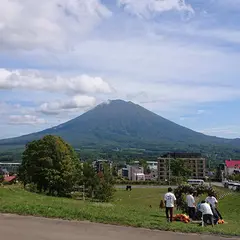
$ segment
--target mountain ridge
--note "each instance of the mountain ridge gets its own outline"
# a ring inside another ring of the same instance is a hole
[[[190,145],[225,145],[236,146],[240,145],[240,139],[229,139],[206,135],[177,124],[150,111],[139,105],[129,101],[118,100],[110,100],[106,103],[102,103],[81,115],[64,123],[51,128],[46,129],[42,131],[17,137],[0,140],[0,146],[7,145],[23,145],[30,141],[40,138],[48,134],[59,135],[75,147],[89,145],[98,146],[102,145],[107,146],[115,145],[113,146],[140,147],[147,145],[156,146],[160,144],[168,144],[173,146]]]

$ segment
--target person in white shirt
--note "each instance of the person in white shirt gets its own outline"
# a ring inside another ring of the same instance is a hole
[[[209,221],[213,228],[214,223],[213,222],[213,213],[211,209],[211,206],[207,203],[205,202],[207,201],[203,201],[201,202],[200,211],[202,212],[204,225],[206,226],[208,223]]]
[[[195,200],[193,195],[193,191],[192,191],[187,195],[186,199],[188,207],[188,212],[190,219],[194,220],[195,219],[196,211],[196,207]]]
[[[172,194],[172,188],[170,188],[172,187],[168,188],[168,193],[165,194],[164,198],[166,210],[166,217],[168,221],[172,222],[173,220],[173,212],[174,206],[176,202],[176,198],[174,194],[173,192]],[[169,215],[169,211],[170,213],[170,218]]]
[[[218,200],[214,197],[212,193],[210,192],[208,195],[208,196],[205,201],[211,205],[212,207],[216,212],[219,218],[222,219],[222,217],[220,213],[217,208],[218,202]]]
[[[205,201],[210,204],[211,204],[212,207],[216,208],[218,203],[217,199],[210,193],[209,194]]]

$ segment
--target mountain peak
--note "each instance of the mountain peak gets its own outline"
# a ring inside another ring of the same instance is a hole
[[[109,100],[111,99],[107,100],[101,103],[94,108],[92,110],[100,108],[109,108],[107,109],[114,108],[120,108],[129,107],[131,105],[136,105],[133,102],[129,101],[122,100],[120,99]]]
[[[133,103],[131,101],[127,101],[119,99],[108,99],[108,100],[101,103],[98,105],[102,105],[115,104],[126,104]]]
[[[31,134],[16,138],[4,140],[0,141],[0,145],[6,144],[10,145],[23,144],[41,137],[48,134],[57,135],[62,137],[75,147],[86,146],[97,146],[138,147],[147,148],[147,146],[153,146],[158,148],[161,146],[173,147],[196,144],[218,144],[228,140],[212,137],[202,134],[181,126],[166,119],[130,101],[126,101],[119,99],[105,101],[91,110],[74,119],[53,128],[47,129],[41,132]]]

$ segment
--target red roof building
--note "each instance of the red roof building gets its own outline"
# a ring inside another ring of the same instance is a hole
[[[10,176],[6,175],[5,177],[4,175],[4,182],[11,183],[15,181],[16,180],[16,176]]]
[[[240,160],[226,160],[225,163],[225,175],[229,176],[230,175],[238,173],[240,173]]]
[[[226,160],[225,163],[226,167],[229,168],[240,168],[240,160]]]

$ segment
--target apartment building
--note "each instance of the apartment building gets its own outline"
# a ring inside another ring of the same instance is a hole
[[[97,160],[92,163],[94,168],[95,169],[97,173],[104,172],[104,165],[107,165],[111,170],[112,168],[112,161],[107,160],[103,159],[99,159]]]
[[[143,167],[141,167],[137,165],[133,166],[129,165],[127,166],[128,172],[128,179],[132,181],[145,180],[144,170]]]
[[[171,160],[176,159],[183,159],[186,165],[191,171],[191,173],[192,173],[190,177],[194,179],[204,179],[206,175],[206,159],[201,156],[201,154],[197,153],[170,153],[162,156],[158,158],[158,179],[159,181],[163,181],[167,179],[169,179],[169,170],[170,172],[170,176],[172,176],[171,172],[171,168],[170,166]]]

